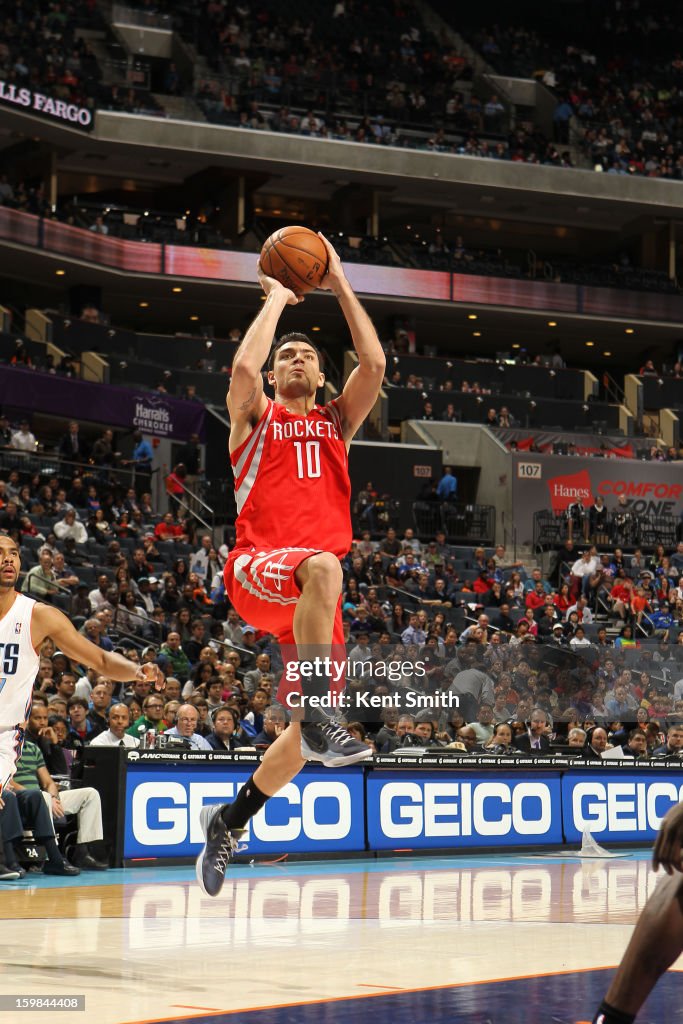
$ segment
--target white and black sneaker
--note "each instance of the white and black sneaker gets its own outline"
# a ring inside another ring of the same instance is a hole
[[[200,823],[205,839],[204,846],[196,861],[196,876],[200,886],[206,895],[214,897],[220,893],[225,877],[225,872],[235,853],[247,848],[238,842],[246,830],[240,829],[229,829],[222,820],[221,813],[224,805],[208,805],[203,807],[200,813]]]
[[[331,722],[323,724],[308,723],[302,726],[301,735],[301,756],[308,760],[320,762],[329,767],[340,767],[356,763],[372,757],[372,748],[350,735],[344,727]]]

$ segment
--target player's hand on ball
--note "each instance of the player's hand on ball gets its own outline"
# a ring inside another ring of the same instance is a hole
[[[317,233],[323,242],[326,248],[328,256],[328,270],[321,282],[319,287],[324,290],[329,290],[337,293],[346,280],[340,257],[328,239],[320,232]]]
[[[160,667],[155,663],[148,663],[140,667],[138,671],[136,678],[140,680],[149,680],[153,685],[155,691],[160,692],[165,691],[166,682],[164,674]]]
[[[295,305],[304,301],[302,296],[297,296],[294,292],[287,288],[274,278],[266,275],[261,267],[260,262],[257,262],[257,274],[259,282],[267,296],[273,291],[279,289],[288,297],[286,301],[288,305]]]
[[[683,853],[683,804],[678,804],[667,813],[662,822],[655,844],[653,854],[653,867],[655,871],[661,866],[669,875],[676,871],[683,872],[681,860]]]

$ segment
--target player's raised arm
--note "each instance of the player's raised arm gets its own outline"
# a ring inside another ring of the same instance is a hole
[[[344,440],[349,442],[371,410],[375,403],[383,380],[386,366],[386,359],[372,321],[359,301],[345,276],[340,259],[330,242],[321,234],[328,252],[328,272],[319,287],[333,292],[338,300],[350,330],[354,347],[359,359],[359,364],[350,374],[337,405],[342,419]]]
[[[240,443],[240,439],[233,436],[236,432],[247,431],[257,422],[265,410],[266,400],[263,391],[262,369],[267,360],[282,311],[286,305],[296,305],[300,300],[295,294],[274,279],[264,275],[259,266],[258,275],[259,281],[266,295],[262,308],[248,329],[234,357],[230,385],[226,400],[232,425],[231,448]]]
[[[138,679],[150,679],[157,689],[163,689],[164,677],[159,665],[151,664],[140,666],[113,652],[106,652],[77,631],[69,619],[58,609],[45,604],[36,604],[33,612],[32,639],[35,646],[39,646],[47,636],[51,637],[57,648],[69,658],[80,664],[96,669],[100,674],[119,682],[126,682]]]

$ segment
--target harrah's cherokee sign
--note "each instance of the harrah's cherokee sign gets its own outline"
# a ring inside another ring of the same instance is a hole
[[[519,540],[522,544],[533,535],[533,513],[542,510],[563,511],[572,503],[579,500],[588,508],[598,495],[602,496],[608,509],[613,510],[622,494],[626,499],[627,507],[635,515],[666,516],[680,517],[683,513],[683,464],[592,457],[583,458],[527,454],[513,454],[513,512]]]
[[[91,130],[94,125],[94,111],[82,106],[51,97],[41,92],[0,80],[0,103],[22,110],[27,113],[36,114],[82,129]]]
[[[144,433],[184,442],[195,432],[203,439],[206,412],[203,403],[181,400],[159,392],[90,383],[31,370],[0,366],[0,407],[28,413],[35,412],[69,418],[76,409],[81,420],[129,430],[138,429]]]

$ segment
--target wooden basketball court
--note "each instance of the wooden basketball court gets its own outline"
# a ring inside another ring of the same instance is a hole
[[[172,1021],[278,1024],[285,1021],[350,1022],[370,1014],[375,1024],[428,1021],[464,1024],[573,1024],[591,1019],[638,915],[657,881],[645,851],[623,859],[586,861],[511,855],[286,863],[242,863],[231,866],[221,898],[213,900],[202,895],[191,868],[143,868],[84,874],[75,881],[32,875],[20,882],[2,883],[0,902],[5,937],[0,976],[1,1020],[45,1024],[52,1012],[68,1024],[113,1024]],[[669,973],[641,1015],[644,1022],[683,1021],[680,976]],[[85,996],[85,1010],[8,1010],[6,996]]]

